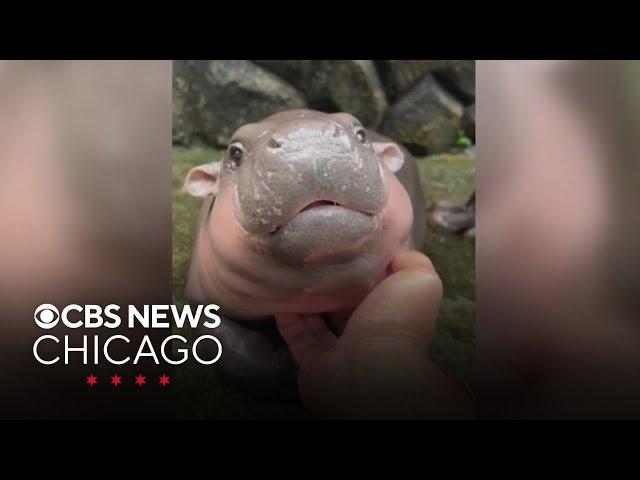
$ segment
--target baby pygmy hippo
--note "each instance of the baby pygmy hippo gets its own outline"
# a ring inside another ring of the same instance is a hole
[[[324,313],[327,321],[357,307],[364,297],[386,276],[389,263],[400,250],[421,248],[425,232],[425,204],[416,162],[405,149],[387,138],[365,129],[354,116],[344,113],[329,114],[308,110],[291,110],[272,115],[257,123],[245,125],[236,131],[224,159],[194,168],[188,175],[185,187],[190,194],[204,198],[187,284],[187,295],[195,301],[221,305],[222,323],[216,333],[223,346],[221,362],[223,373],[254,393],[271,396],[295,392],[296,368],[287,347],[275,327],[274,315],[281,313]]]

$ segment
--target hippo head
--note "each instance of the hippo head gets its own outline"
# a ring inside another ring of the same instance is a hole
[[[255,297],[256,291],[238,281],[239,277],[258,285],[266,297],[269,283],[275,283],[293,295],[297,287],[307,294],[353,291],[351,286],[366,290],[379,281],[394,252],[408,241],[412,220],[411,204],[406,192],[393,173],[402,167],[405,158],[402,149],[392,142],[374,142],[358,120],[347,113],[329,114],[307,110],[294,110],[273,115],[260,122],[246,125],[236,131],[223,161],[195,167],[188,175],[185,189],[193,195],[202,197],[214,195],[215,201],[201,227],[211,258],[205,261],[216,265],[217,285],[223,283],[227,294],[235,289],[229,284],[237,283],[246,296]]]

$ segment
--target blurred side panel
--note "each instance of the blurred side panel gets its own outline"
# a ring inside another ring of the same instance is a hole
[[[482,61],[477,63],[477,283],[478,289],[476,379],[480,415],[487,417],[599,418],[640,416],[640,248],[640,70],[638,62],[516,61]]]
[[[126,393],[114,398],[95,389],[89,398],[83,379],[90,369],[79,361],[70,367],[37,365],[31,351],[34,340],[44,333],[33,324],[34,309],[43,302],[56,305],[170,303],[171,293],[171,196],[171,62],[165,61],[4,61],[0,63],[0,226],[0,308],[3,391],[0,414],[3,418],[109,416],[154,412],[155,401],[128,402]],[[106,376],[111,370],[102,363],[92,373]],[[71,334],[74,342],[81,343],[80,335],[98,333],[85,330]],[[51,331],[61,336],[70,330]]]

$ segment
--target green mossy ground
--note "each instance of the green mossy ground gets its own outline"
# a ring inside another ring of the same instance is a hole
[[[444,283],[444,296],[438,320],[437,334],[431,346],[431,356],[442,370],[456,379],[468,393],[472,394],[471,374],[475,337],[475,244],[459,236],[429,230],[423,250],[432,260]],[[187,418],[302,418],[309,416],[300,403],[259,400],[228,384],[217,374],[215,369],[190,364],[177,371],[175,385],[179,390],[181,402],[180,413]],[[197,148],[173,148],[173,302],[180,306],[187,302],[184,289],[200,206],[200,202],[181,191],[186,174],[193,166],[215,160],[223,154],[219,151]],[[471,158],[461,155],[439,155],[420,159],[419,164],[427,201],[447,200],[463,204],[474,189],[475,163]],[[182,335],[189,336],[190,332],[182,331]]]

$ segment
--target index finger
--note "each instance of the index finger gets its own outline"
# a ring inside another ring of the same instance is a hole
[[[397,340],[411,338],[414,343],[426,347],[433,336],[439,307],[443,292],[442,282],[431,262],[424,254],[414,251],[408,251],[397,254],[390,264],[391,274],[373,289],[357,308],[347,324],[344,332],[339,341],[343,344],[369,337],[386,338],[392,342]]]
[[[403,270],[421,270],[429,274],[435,274],[436,272],[431,260],[424,254],[418,251],[404,251],[397,254],[392,260],[390,266],[390,273],[393,274]]]

